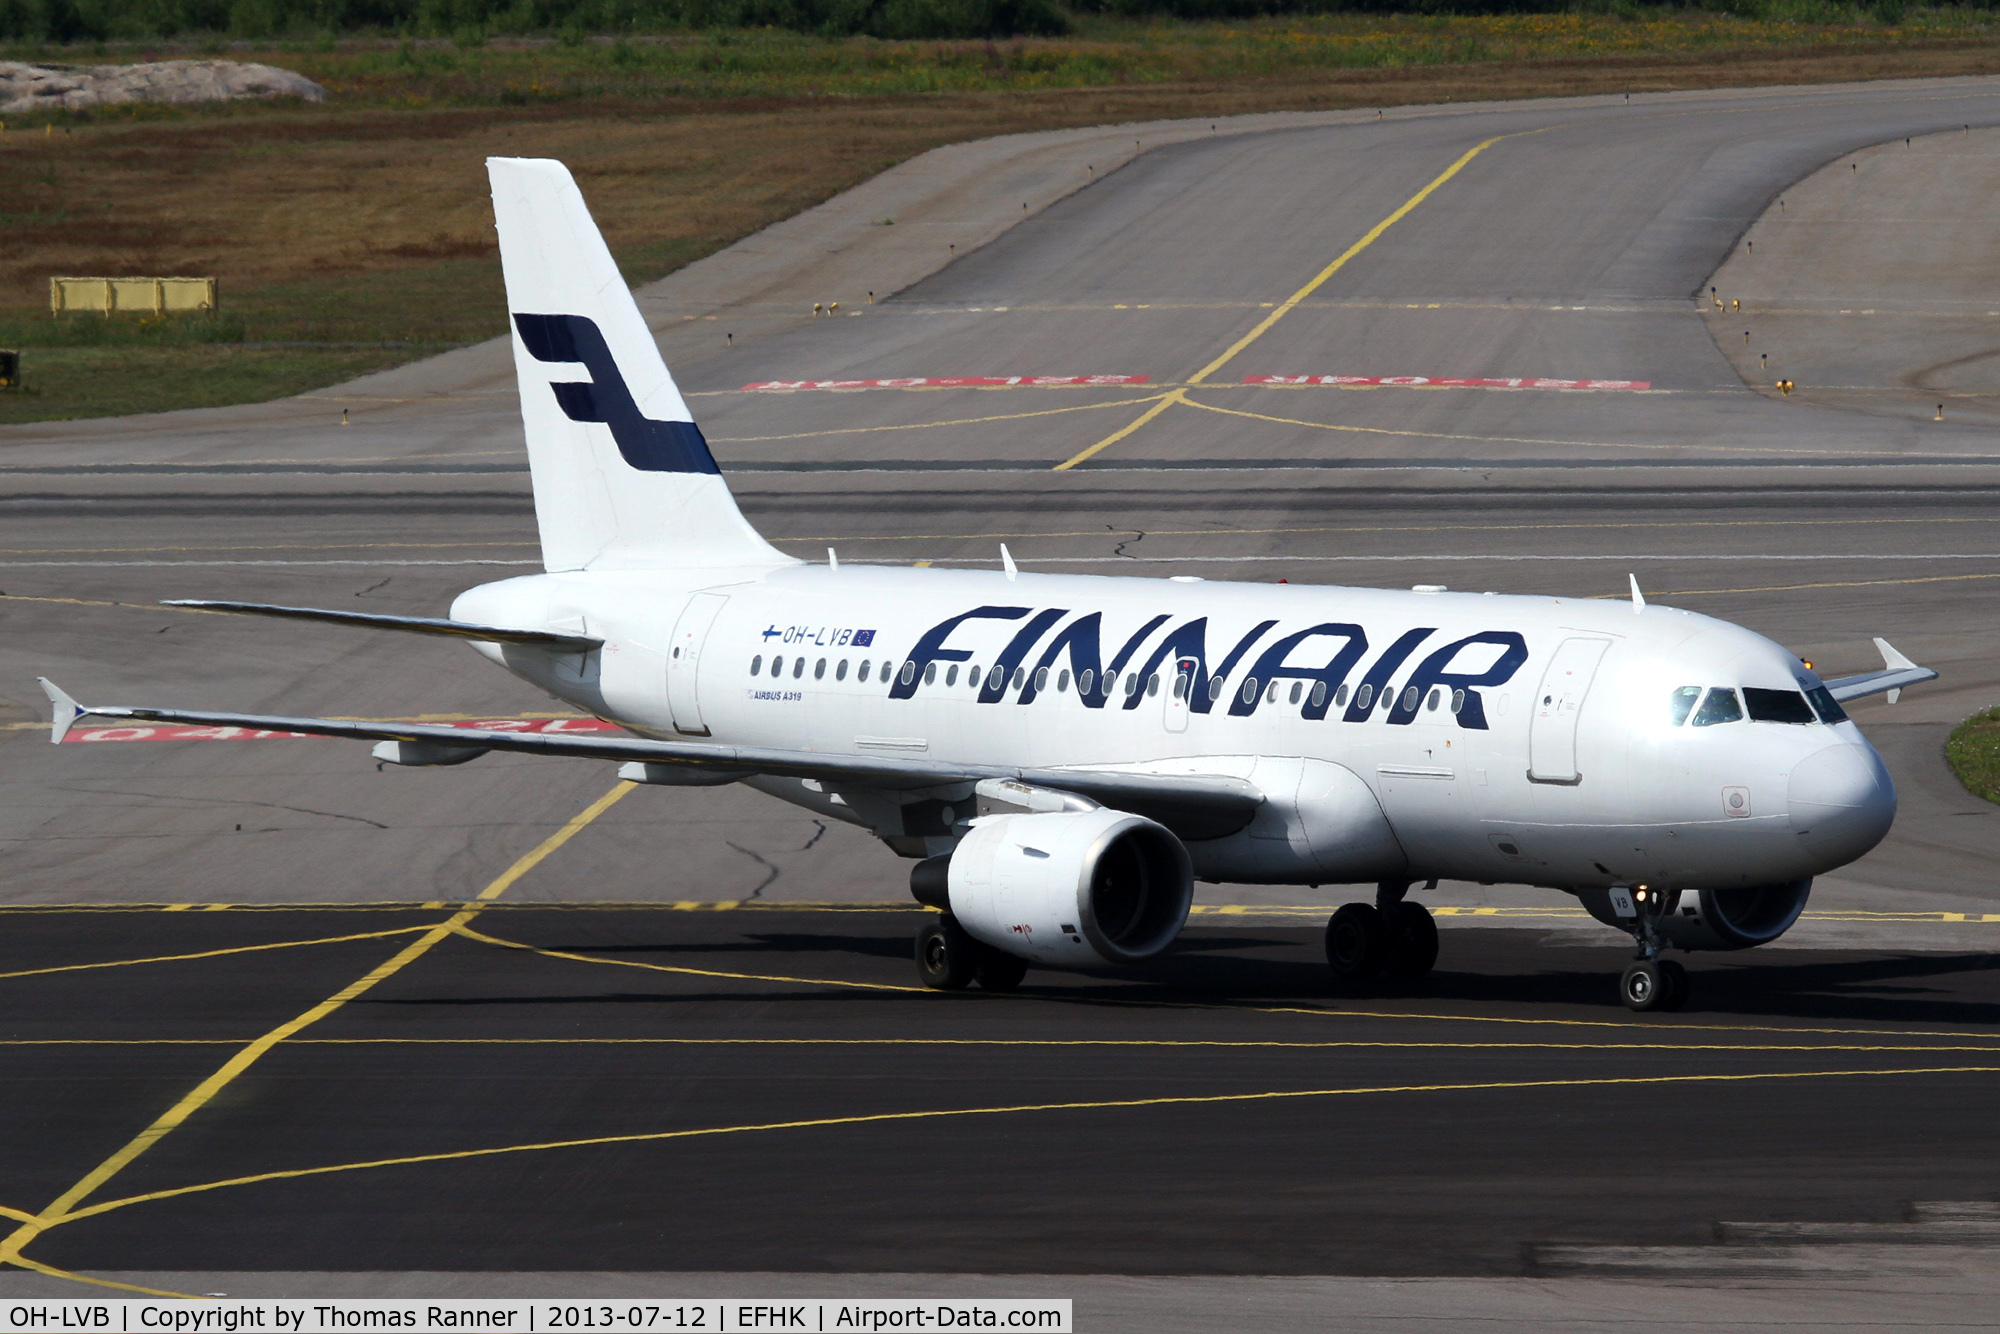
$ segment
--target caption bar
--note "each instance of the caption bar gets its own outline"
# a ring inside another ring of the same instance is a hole
[[[115,1300],[95,1302],[16,1302],[0,1306],[0,1334],[353,1334],[358,1331],[479,1331],[485,1334],[568,1334],[601,1331],[694,1331],[704,1334],[732,1334],[739,1331],[868,1331],[1028,1330],[1067,1334],[1073,1329],[1071,1300],[936,1299],[576,1300],[212,1300]]]

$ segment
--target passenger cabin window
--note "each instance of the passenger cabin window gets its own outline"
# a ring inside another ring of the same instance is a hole
[[[753,658],[750,669],[752,676],[760,674],[763,663],[763,659],[761,655],[752,656]]]
[[[1848,716],[1824,685],[1808,689],[1805,693],[1821,722],[1830,725],[1848,720]]]
[[[1816,721],[1814,714],[1803,695],[1794,690],[1777,690],[1744,686],[1742,691],[1750,719],[1754,721],[1790,724],[1811,724]]]
[[[1697,686],[1684,686],[1674,690],[1671,699],[1671,725],[1678,727],[1685,723],[1696,702],[1700,699],[1704,688]]]
[[[872,665],[870,660],[863,660],[860,665],[858,672],[858,681],[866,683],[870,678]]]
[[[1742,720],[1743,714],[1735,690],[1728,688],[1712,688],[1691,720],[1693,726],[1702,727]]]

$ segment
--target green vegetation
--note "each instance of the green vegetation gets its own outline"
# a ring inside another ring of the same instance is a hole
[[[953,39],[1066,34],[1101,16],[1189,21],[1231,21],[1334,14],[1452,16],[1581,12],[1624,17],[1703,10],[1759,22],[1839,26],[1869,21],[1898,26],[1915,7],[1904,0],[1708,0],[1686,5],[1643,4],[1633,0],[1067,0],[686,0],[0,0],[0,41],[59,43],[199,39],[267,40],[285,38],[326,41],[349,35],[444,38],[469,47],[497,37],[555,36],[576,45],[588,34],[629,35],[767,27],[834,37],[863,35],[889,39]],[[1968,8],[1992,9],[1996,0],[1972,0]]]
[[[1994,708],[1969,718],[1954,729],[1946,743],[1946,758],[1953,771],[1968,791],[1986,801],[2000,804],[2000,708]]]

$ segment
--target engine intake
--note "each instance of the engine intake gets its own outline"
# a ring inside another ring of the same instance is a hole
[[[1684,950],[1738,950],[1767,944],[1777,939],[1796,922],[1808,900],[1812,879],[1806,878],[1797,881],[1759,886],[1679,891],[1656,925],[1662,939]],[[1628,930],[1632,919],[1618,917],[1607,889],[1582,890],[1578,897],[1593,918]]]
[[[991,947],[1042,964],[1135,963],[1164,952],[1183,926],[1192,902],[1193,870],[1186,849],[1166,828],[1142,817],[1108,809],[996,815],[979,818],[949,857],[928,859],[912,871],[912,892],[920,901],[950,911],[969,934]]]

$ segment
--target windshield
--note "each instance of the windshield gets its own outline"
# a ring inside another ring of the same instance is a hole
[[[1701,696],[1703,688],[1699,686],[1683,686],[1674,690],[1670,702],[1670,715],[1672,725],[1677,727],[1684,724],[1695,703]]]
[[[1711,689],[1692,719],[1692,726],[1701,727],[1738,721],[1744,716],[1734,689],[1718,687]]]
[[[1827,688],[1823,685],[1809,688],[1805,693],[1822,723],[1831,724],[1847,721],[1848,717]]]
[[[1790,724],[1812,724],[1816,719],[1804,696],[1795,690],[1779,690],[1751,687],[1744,687],[1742,692],[1750,718],[1754,721]]]

